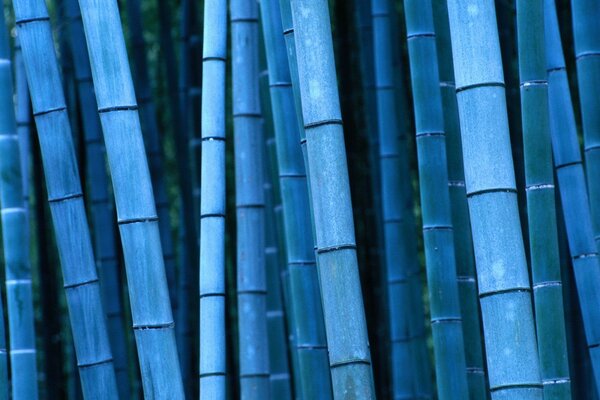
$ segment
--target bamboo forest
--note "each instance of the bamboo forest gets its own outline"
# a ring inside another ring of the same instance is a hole
[[[410,400],[600,400],[600,0],[3,0],[0,23],[0,269],[0,400],[141,400]]]

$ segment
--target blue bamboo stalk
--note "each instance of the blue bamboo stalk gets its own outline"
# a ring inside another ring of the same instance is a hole
[[[61,264],[83,393],[90,398],[117,398],[117,388],[106,325],[87,222],[71,135],[46,6],[42,0],[18,0],[13,3],[26,71],[42,153],[49,201]]]
[[[597,289],[600,285],[600,264],[597,247],[594,238],[589,198],[586,189],[585,178],[569,86],[554,0],[544,0],[545,20],[546,66],[548,74],[548,95],[550,110],[550,128],[556,175],[558,180],[567,235],[585,332],[596,387],[600,387],[600,315],[600,293]]]
[[[31,139],[31,107],[29,93],[21,49],[18,37],[16,36],[14,46],[14,70],[15,92],[16,96],[15,101],[16,113],[17,133],[19,140],[19,144],[22,176],[23,198],[26,209],[29,220],[30,186]]]
[[[493,1],[449,0],[448,7],[464,163],[466,186],[472,229],[480,302],[482,313],[489,382],[492,399],[542,399],[542,390],[531,301],[530,286],[518,210],[516,189],[510,144],[500,49]]]
[[[204,31],[202,92],[202,147],[201,172],[202,176],[200,220],[200,348],[199,378],[200,400],[224,400],[226,396],[227,351],[226,346],[226,307],[225,243],[226,179],[225,154],[226,120],[225,106],[226,90],[227,25],[227,2],[222,0],[204,0]]]

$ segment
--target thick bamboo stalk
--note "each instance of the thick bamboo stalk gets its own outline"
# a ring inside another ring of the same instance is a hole
[[[544,392],[544,399],[570,399],[571,395],[562,290],[560,261],[559,257],[551,142],[548,107],[548,86],[544,45],[544,0],[517,0],[517,19],[518,49],[524,152],[530,253],[540,369]]]
[[[455,89],[454,72],[452,62],[452,52],[446,0],[434,0],[433,4],[441,95],[444,114],[444,129],[446,136],[448,171],[448,184],[450,195],[458,285],[465,347],[465,358],[467,369],[467,379],[469,387],[469,399],[474,400],[486,398],[486,387],[482,344],[480,312],[477,296],[477,287],[473,246],[464,177],[463,156],[461,147],[460,126]]]
[[[87,178],[91,211],[94,245],[108,327],[120,397],[125,398],[129,396],[129,384],[127,352],[121,289],[120,268],[116,245],[115,225],[113,218],[113,212],[108,191],[109,181],[106,170],[105,153],[92,80],[91,72],[79,7],[76,0],[63,0],[64,12],[67,25],[67,41],[71,50],[75,82],[78,94],[79,108],[82,117],[86,156],[86,169],[85,174]]]
[[[467,374],[463,331],[458,290],[454,238],[448,181],[446,145],[438,67],[432,5],[431,0],[404,0],[415,119],[416,139],[423,224],[423,232],[435,360],[437,391],[439,399],[468,398]]]
[[[530,292],[530,286],[518,212],[517,198],[510,145],[503,78],[494,5],[494,1],[448,0],[448,7],[464,161],[466,184],[475,253],[480,302],[482,313],[489,382],[493,399],[542,399],[542,391]]]
[[[61,264],[75,347],[83,392],[88,398],[117,398],[117,388],[105,319],[94,261],[77,166],[55,51],[46,6],[42,0],[20,0],[13,2],[15,14],[39,138],[50,206]]]
[[[600,264],[597,245],[594,241],[592,221],[589,199],[586,189],[584,172],[577,134],[575,119],[562,47],[554,0],[544,0],[545,24],[546,66],[548,73],[548,96],[550,108],[550,127],[555,169],[558,181],[571,258],[589,352],[593,369],[596,386],[600,388],[600,293],[597,289],[600,285]]]
[[[264,143],[261,122],[259,91],[259,57],[258,4],[252,1],[230,0],[230,6],[232,61],[232,74],[234,133],[237,233],[237,275],[240,381],[241,399],[269,399],[269,366],[266,309],[266,282],[264,248],[265,235],[264,194],[263,186],[264,180],[263,163]]]
[[[225,155],[226,119],[225,106],[226,90],[227,24],[227,2],[220,0],[204,0],[204,24],[202,116],[202,153],[201,170],[202,178],[200,212],[200,311],[199,378],[200,400],[226,400],[227,351],[226,346],[226,311],[225,238],[226,184]]]
[[[8,33],[5,23],[4,15],[0,15],[0,187],[0,208],[2,228],[9,335],[9,348],[11,375],[12,398],[16,400],[25,399],[38,399],[35,337],[31,268],[27,207],[24,203],[23,186],[18,133],[13,98],[13,82]],[[6,357],[4,354],[0,374],[0,388],[0,396],[8,395],[4,388],[8,389],[6,371]],[[5,341],[4,329],[2,325],[0,340]]]
[[[328,4],[325,0],[295,0],[291,3],[304,128],[307,145],[308,171],[310,175],[310,193],[314,207],[314,215],[318,264],[334,398],[351,398],[374,399],[374,389],[364,310],[357,263],[355,238],[342,124],[335,69]]]
[[[289,274],[291,308],[290,313],[295,328],[294,337],[299,369],[297,385],[304,398],[331,398],[331,388],[327,352],[327,347],[315,255],[309,201],[308,184],[301,146],[298,120],[294,100],[290,69],[283,32],[282,17],[278,0],[261,0],[261,12],[267,59],[269,70],[269,81],[275,133],[280,192],[282,200],[287,262]]]
[[[118,221],[126,269],[133,322],[145,399],[183,399],[183,389],[174,334],[172,315],[160,239],[159,228],[149,171],[143,142],[134,90],[116,1],[79,0],[87,41],[94,84],[115,195]]]
[[[577,77],[583,126],[585,157],[585,163],[587,174],[587,181],[593,226],[593,230],[597,247],[600,248],[600,181],[597,177],[600,173],[600,99],[598,95],[600,88],[600,26],[598,22],[600,18],[600,2],[593,0],[572,0],[573,32],[577,70]]]

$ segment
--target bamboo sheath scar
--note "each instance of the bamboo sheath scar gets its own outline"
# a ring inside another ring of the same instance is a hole
[[[577,135],[577,131],[562,46],[554,0],[544,0],[545,23],[546,63],[548,75],[548,98],[550,109],[550,128],[555,171],[557,176],[570,252],[586,338],[592,365],[596,386],[600,385],[600,293],[597,289],[600,285],[600,263],[597,246],[594,239],[589,199],[586,188],[585,175]]]
[[[112,399],[118,397],[116,381],[96,270],[72,139],[46,5],[43,1],[13,1],[17,25],[39,138],[51,212],[61,265],[77,359],[84,397],[94,399]]]
[[[543,397],[530,292],[530,286],[518,212],[516,189],[510,144],[500,49],[493,1],[448,0],[448,9],[464,161],[466,185],[472,228],[490,388],[492,399],[539,399]]]
[[[114,190],[118,221],[125,263],[133,323],[145,399],[180,399],[184,397],[173,326],[173,322],[155,205],[134,92],[117,5],[115,1],[79,0],[89,53],[94,85]]]

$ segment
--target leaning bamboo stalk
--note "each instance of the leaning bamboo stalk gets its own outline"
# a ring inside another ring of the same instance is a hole
[[[423,224],[423,232],[435,360],[437,390],[439,399],[468,398],[468,390],[463,331],[458,289],[453,229],[448,180],[446,144],[436,48],[436,41],[431,0],[405,0],[404,3],[415,117],[416,139]]]
[[[440,84],[444,114],[444,128],[446,135],[448,166],[448,184],[451,203],[458,285],[465,346],[465,357],[470,400],[486,399],[486,387],[482,344],[480,312],[477,296],[477,288],[474,253],[464,177],[463,156],[461,147],[460,126],[455,89],[454,72],[452,64],[452,54],[448,16],[446,0],[433,0]]]
[[[518,49],[524,152],[530,253],[540,369],[545,399],[570,399],[571,395],[563,303],[560,261],[559,257],[551,142],[548,107],[548,86],[544,45],[544,0],[517,0],[517,19]]]
[[[225,231],[226,192],[225,187],[226,178],[225,157],[226,117],[225,107],[226,91],[227,25],[227,2],[222,0],[204,0],[204,23],[202,116],[202,148],[201,171],[202,179],[200,211],[200,291],[200,315],[199,376],[200,400],[226,400],[227,351],[226,346],[226,314]]]
[[[310,214],[308,184],[300,141],[301,139],[292,86],[291,75],[283,32],[282,17],[278,0],[261,0],[261,13],[267,60],[269,68],[269,80],[271,103],[276,141],[277,161],[279,173],[279,184],[282,201],[287,261],[289,276],[291,308],[290,312],[294,328],[294,345],[298,363],[297,385],[304,398],[330,398],[331,390],[324,323],[314,249],[314,241]]]
[[[45,2],[36,0],[20,0],[13,3],[26,71],[40,143],[48,196],[61,263],[76,353],[84,395],[91,398],[117,397],[116,382],[98,281],[95,266],[72,139],[49,21]]]
[[[263,147],[264,143],[260,114],[258,48],[259,43],[258,18],[258,3],[239,0],[230,0],[233,102],[237,233],[237,277],[240,380],[241,399],[265,399],[269,397],[269,368],[266,305],[266,283],[264,249],[265,231],[264,198]]]
[[[448,6],[457,97],[459,112],[467,194],[472,228],[490,388],[493,399],[542,399],[542,392],[528,274],[519,218],[513,165],[510,144],[499,42],[493,1],[449,0]]]
[[[555,169],[558,181],[569,247],[588,348],[591,360],[596,386],[600,388],[600,293],[597,289],[600,285],[600,264],[597,245],[594,241],[593,230],[589,199],[586,189],[584,172],[577,134],[575,119],[562,47],[554,0],[545,0],[545,24],[546,66],[548,74],[548,95],[550,110],[550,127]]]
[[[145,398],[150,399],[183,399],[183,389],[174,334],[172,315],[160,239],[159,228],[149,171],[143,142],[134,90],[116,1],[79,0],[87,41],[93,80],[115,196],[118,221],[124,255],[133,323],[139,359]],[[106,36],[112,38],[108,44],[105,40]]]
[[[3,14],[0,21],[0,110],[0,207],[5,268],[5,275],[9,336],[9,352],[10,358],[12,399],[38,399],[35,337],[31,267],[27,210],[23,195],[22,167],[13,96],[13,85],[8,35]],[[0,333],[4,336],[4,328]]]
[[[334,398],[354,397],[364,399],[375,398],[367,331],[357,261],[353,219],[340,108],[333,52],[328,4],[325,0],[292,0],[291,5],[294,27],[298,74],[307,151],[310,180],[310,193],[313,202],[318,265]]]

